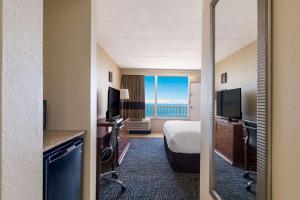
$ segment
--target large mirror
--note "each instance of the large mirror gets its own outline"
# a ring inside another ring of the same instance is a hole
[[[270,30],[269,21],[269,1],[247,0],[248,1],[230,0],[220,0],[212,2],[212,31],[213,37],[212,42],[213,50],[212,54],[213,64],[213,88],[214,92],[211,143],[211,194],[215,199],[232,200],[244,200],[269,199],[270,182],[269,177],[270,170],[268,165],[270,150],[269,144],[270,140],[270,132],[268,129],[270,121],[270,117],[268,112],[269,106],[270,84],[270,65],[268,55],[270,44],[269,34]]]

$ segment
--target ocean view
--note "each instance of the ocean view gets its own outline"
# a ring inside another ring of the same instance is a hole
[[[157,104],[157,117],[188,117],[188,104]],[[145,114],[146,112],[146,117],[150,117],[154,116],[154,105],[156,104],[150,103],[146,103],[146,107]]]

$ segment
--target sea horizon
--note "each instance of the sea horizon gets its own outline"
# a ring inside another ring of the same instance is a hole
[[[188,106],[187,102],[186,104],[180,103],[157,103],[157,105],[173,106],[175,105],[176,106]],[[147,105],[153,105],[156,103],[144,103]]]

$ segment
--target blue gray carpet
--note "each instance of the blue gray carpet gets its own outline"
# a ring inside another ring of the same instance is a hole
[[[256,184],[253,185],[250,192],[249,192],[245,189],[245,185],[246,185],[248,181],[242,177],[244,170],[240,168],[231,166],[230,164],[217,154],[215,153],[216,175],[215,173],[216,181],[216,189],[217,193],[221,196],[223,200],[255,200],[256,198],[255,192],[256,190]],[[251,177],[254,178],[256,177]]]
[[[100,196],[101,200],[119,199],[142,200],[154,199],[157,200],[199,200],[199,174],[184,174],[174,173],[170,167],[169,163],[168,163],[164,148],[163,139],[159,138],[160,139],[130,139],[131,145],[120,167],[116,170],[119,174],[119,178],[126,184],[127,190],[122,193],[119,186],[109,182],[101,181],[100,190]]]

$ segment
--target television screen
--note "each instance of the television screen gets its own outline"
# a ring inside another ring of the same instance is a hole
[[[242,118],[241,107],[241,88],[237,88],[237,89],[226,90],[220,91],[217,92],[217,116],[219,116],[231,119],[240,119]]]
[[[116,119],[120,117],[120,91],[111,87],[109,87],[108,94],[108,106],[106,119],[111,120]]]
[[[43,128],[45,131],[47,124],[47,101],[45,100],[43,100]]]

